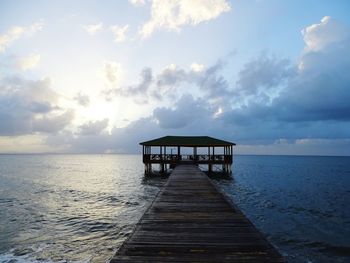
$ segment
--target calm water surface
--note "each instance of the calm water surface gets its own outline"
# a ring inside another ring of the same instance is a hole
[[[236,156],[235,161],[233,180],[215,180],[216,184],[239,206],[248,217],[268,238],[290,262],[350,262],[350,157],[317,157],[295,156]]]
[[[109,259],[131,232],[134,226],[166,180],[157,178],[146,180],[143,176],[143,167],[140,155],[0,155],[0,262],[9,263],[22,262],[104,262]],[[249,218],[286,257],[291,262],[350,262],[350,157],[321,157],[235,156],[233,180],[214,180],[220,189],[240,207]]]

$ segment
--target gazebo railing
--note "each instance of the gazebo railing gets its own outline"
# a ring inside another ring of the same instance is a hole
[[[205,163],[215,162],[232,163],[232,155],[217,154],[213,155],[203,154],[194,155],[184,154],[180,155],[176,154],[144,154],[143,157],[143,161],[146,162],[152,162],[159,163],[163,162],[168,163],[176,163],[182,161],[204,162]]]

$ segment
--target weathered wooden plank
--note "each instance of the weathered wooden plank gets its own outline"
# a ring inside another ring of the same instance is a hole
[[[175,169],[162,190],[140,220],[133,233],[112,258],[110,263],[123,262],[232,262],[285,262],[283,258],[278,252],[259,232],[243,214],[218,191],[206,176],[196,167],[192,165],[180,165]]]

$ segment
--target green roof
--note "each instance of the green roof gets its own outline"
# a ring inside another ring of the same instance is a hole
[[[207,136],[166,136],[159,138],[148,141],[142,142],[141,141],[140,145],[149,146],[177,146],[198,147],[219,146],[227,146],[236,145],[236,144],[231,142],[218,139]]]

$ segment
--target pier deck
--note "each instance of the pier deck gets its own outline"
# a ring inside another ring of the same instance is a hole
[[[124,243],[111,260],[110,263],[123,262],[237,262],[243,263],[254,262],[286,262],[278,252],[259,232],[243,214],[233,205],[215,188],[206,175],[193,165],[179,165],[173,171],[166,184],[140,220],[132,234]]]

